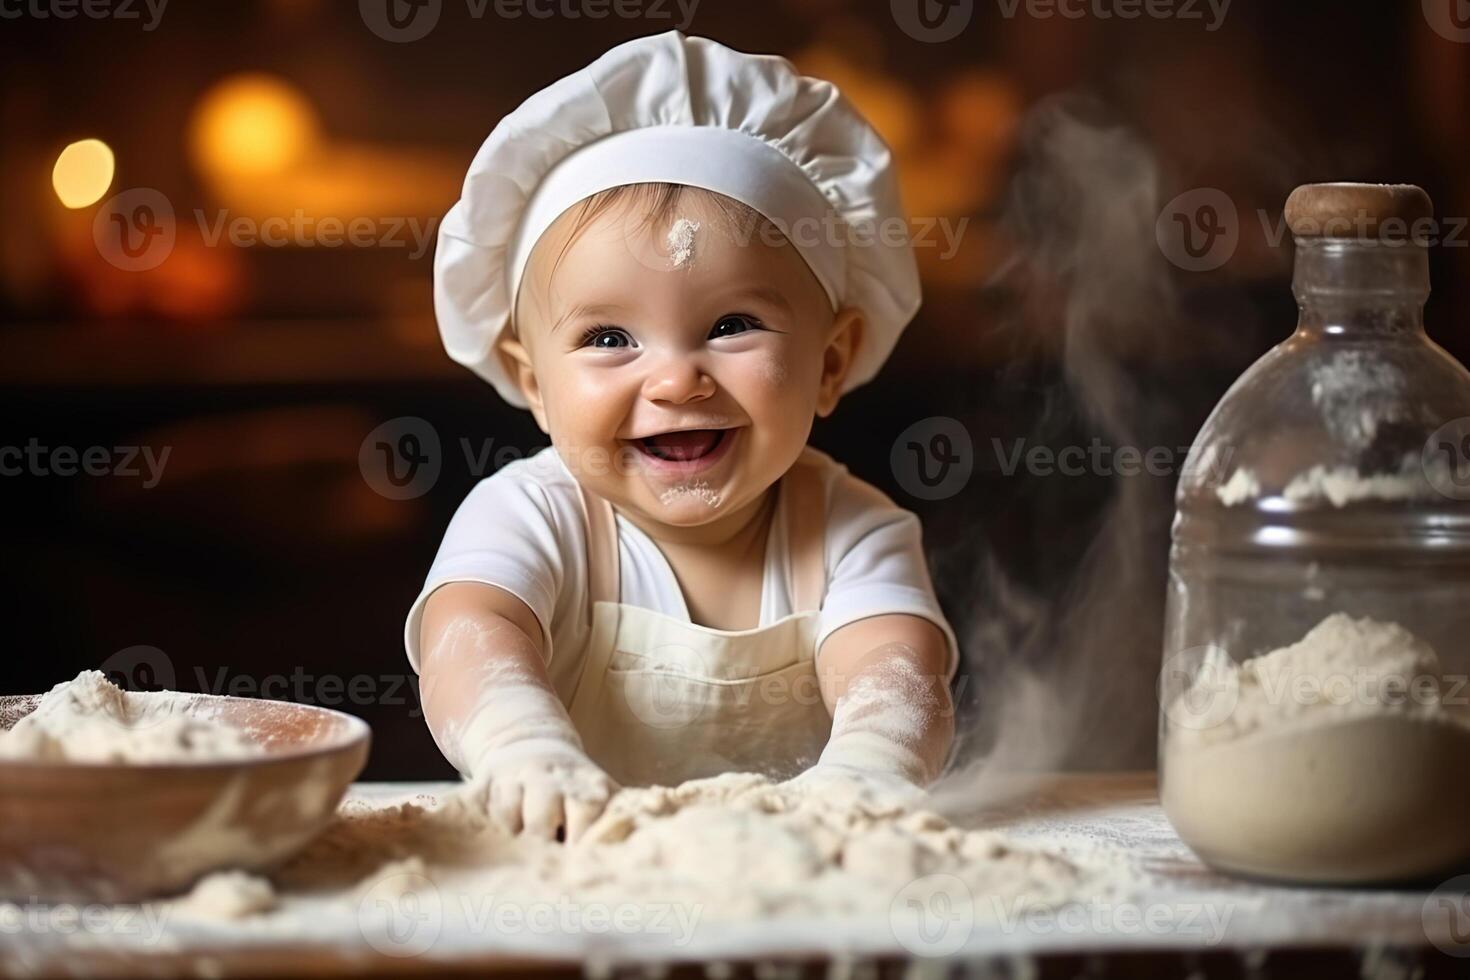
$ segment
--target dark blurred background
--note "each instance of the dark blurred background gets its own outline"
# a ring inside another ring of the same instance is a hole
[[[918,248],[927,299],[886,371],[818,426],[813,441],[923,518],[939,591],[968,648],[960,694],[969,753],[987,744],[985,699],[1009,664],[1087,664],[1058,682],[1086,686],[1093,703],[1068,766],[1150,766],[1172,483],[1192,436],[1230,381],[1292,328],[1291,243],[1275,233],[1285,195],[1301,181],[1356,179],[1421,183],[1447,218],[1470,213],[1470,11],[1464,1],[1235,0],[1230,5],[982,0],[945,7],[931,0],[704,0],[691,4],[545,0],[538,18],[518,5],[444,0],[431,30],[414,40],[416,7],[402,0],[174,0],[166,4],[7,0],[0,7],[0,441],[1,487],[5,550],[0,579],[10,631],[0,693],[34,692],[101,664],[138,684],[313,701],[367,717],[377,735],[368,778],[435,778],[450,774],[425,731],[402,648],[401,627],[451,514],[477,478],[545,443],[533,424],[441,353],[431,311],[432,234],[476,149],[500,117],[532,93],[630,37],[680,27],[744,50],[778,53],[839,84],[895,148],[908,209],[937,245]],[[1429,333],[1463,361],[1470,356],[1470,231],[1434,250]],[[1007,465],[1014,447],[1168,450],[1172,464],[1138,476],[1092,462],[1081,475]],[[437,474],[401,491],[386,479],[374,443],[427,432],[438,438]],[[916,478],[903,446],[949,432],[972,472],[935,494]],[[1183,261],[1165,238],[1175,211],[1227,230],[1215,260]],[[1201,208],[1221,193],[1235,213]],[[951,250],[937,229],[961,230]]]

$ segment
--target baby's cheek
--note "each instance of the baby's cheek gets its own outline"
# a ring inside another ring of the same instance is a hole
[[[745,402],[748,411],[759,411],[762,405],[770,406],[773,401],[789,400],[791,380],[795,376],[788,352],[772,350],[768,351],[751,351],[743,355],[733,375],[727,374],[719,379]]]
[[[780,353],[772,352],[761,356],[758,368],[762,379],[766,385],[773,387],[783,386],[789,378],[789,369],[786,356]]]
[[[763,414],[774,415],[789,419],[806,414],[815,414],[821,381],[821,366],[817,359],[785,351],[764,354],[753,360],[751,382],[754,390],[752,400],[763,406]]]
[[[779,457],[785,447],[805,443],[815,411],[818,384],[815,379],[807,381],[808,372],[801,370],[801,366],[784,357],[764,357],[753,359],[743,406],[753,420],[763,442]]]
[[[589,444],[613,442],[625,413],[625,400],[616,385],[611,383],[609,378],[596,376],[588,372],[568,372],[557,378],[553,388],[557,414],[560,418],[562,428],[580,442]]]

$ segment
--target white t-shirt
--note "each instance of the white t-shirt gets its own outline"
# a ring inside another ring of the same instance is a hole
[[[577,483],[553,448],[501,468],[472,489],[450,523],[422,591],[409,612],[404,639],[411,664],[418,670],[421,615],[427,598],[438,586],[471,580],[497,586],[524,601],[541,624],[550,677],[557,694],[569,705],[590,636],[586,520]],[[935,597],[923,555],[919,520],[824,454],[808,447],[804,460],[815,465],[825,489],[827,522],[824,550],[828,587],[818,615],[817,646],[840,627],[871,616],[908,613],[932,621],[943,631],[950,647],[950,677],[959,662],[954,636]],[[637,526],[618,515],[621,602],[689,621],[688,608],[671,566],[653,541]],[[792,613],[784,511],[779,506],[767,540],[759,624],[765,627]]]

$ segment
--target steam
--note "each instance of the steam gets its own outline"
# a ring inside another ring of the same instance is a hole
[[[1028,791],[1048,772],[1150,765],[1157,713],[1154,683],[1160,658],[1168,523],[1172,510],[1167,480],[1113,476],[1111,497],[1100,515],[1087,550],[1061,593],[1051,597],[1035,594],[1013,579],[989,552],[982,558],[977,603],[966,642],[977,727],[958,748],[956,768],[934,790],[938,807],[954,814],[974,812]],[[1155,244],[1154,226],[1159,206],[1159,170],[1151,150],[1129,129],[1107,120],[1095,104],[1072,98],[1042,103],[1022,126],[1021,156],[1001,223],[1013,241],[1013,254],[990,286],[1015,298],[1019,312],[1011,335],[1020,354],[1028,344],[1053,349],[1061,360],[1064,391],[1056,391],[1033,436],[1038,443],[1056,445],[1071,418],[1054,404],[1070,402],[1081,422],[1112,446],[1143,446],[1154,422],[1125,368],[1126,359],[1156,350],[1170,336],[1176,305],[1165,260]]]

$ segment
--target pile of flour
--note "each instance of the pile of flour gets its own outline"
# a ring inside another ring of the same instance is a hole
[[[101,671],[84,671],[73,680],[59,684],[42,697],[34,711],[17,721],[9,731],[0,731],[0,759],[54,762],[144,764],[245,759],[264,754],[264,748],[235,727],[188,712],[196,697],[175,692],[130,693],[110,683]]]
[[[174,906],[188,918],[233,918],[246,935],[309,939],[333,929],[379,946],[402,934],[404,915],[432,919],[438,951],[451,952],[456,941],[482,950],[487,941],[530,949],[549,942],[576,943],[603,917],[602,932],[693,952],[721,939],[731,924],[761,922],[817,947],[831,938],[832,923],[861,923],[871,940],[891,939],[894,917],[964,913],[978,922],[1046,912],[1109,890],[1097,868],[1085,868],[1052,849],[1021,843],[997,833],[959,829],[937,815],[872,800],[848,806],[754,774],[727,774],[671,788],[623,789],[602,817],[573,845],[509,836],[487,820],[483,791],[471,785],[449,795],[381,806],[358,802],[344,805],[335,824],[274,875],[272,896],[258,876],[212,876]]]
[[[1298,642],[1237,665],[1219,650],[1206,660],[1191,686],[1168,707],[1169,729],[1163,749],[1162,802],[1181,837],[1206,861],[1228,870],[1263,876],[1329,882],[1393,880],[1437,873],[1470,855],[1460,816],[1470,804],[1470,784],[1465,771],[1470,754],[1470,693],[1460,679],[1445,677],[1434,650],[1401,626],[1337,613],[1327,617]]]

